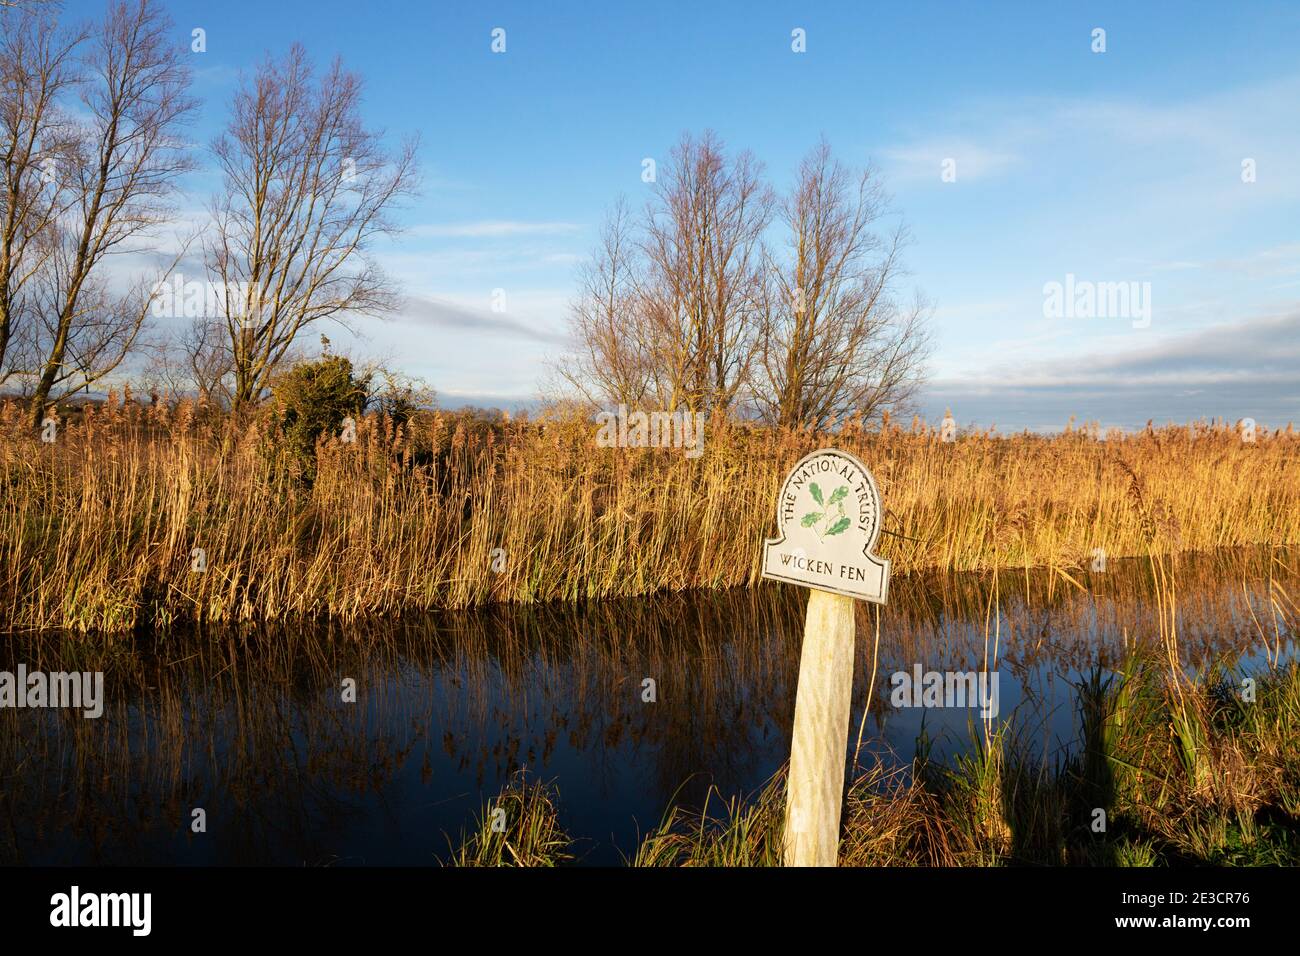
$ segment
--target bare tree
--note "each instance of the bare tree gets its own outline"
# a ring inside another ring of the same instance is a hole
[[[637,254],[630,213],[624,199],[619,198],[601,228],[599,245],[591,261],[579,269],[579,292],[571,306],[569,324],[574,348],[555,368],[562,381],[589,402],[610,401],[633,406],[643,400],[649,387],[651,340],[644,334],[644,318],[638,293]]]
[[[70,164],[75,145],[73,125],[61,105],[66,92],[79,81],[75,52],[86,33],[61,30],[53,16],[28,10],[3,15],[4,30],[0,40],[0,219],[0,384],[30,362],[30,354],[16,357],[10,346],[21,348],[32,343],[26,334],[36,313],[35,298],[39,276],[57,250],[56,227],[70,201],[69,193],[56,188],[55,173]]]
[[[399,198],[414,192],[416,141],[407,141],[395,155],[386,151],[380,134],[365,128],[360,117],[362,81],[336,61],[317,82],[304,48],[295,44],[281,61],[266,59],[235,95],[230,123],[211,148],[224,175],[225,192],[212,200],[213,234],[206,247],[207,269],[226,288],[224,319],[233,365],[235,403],[257,402],[301,331],[324,319],[346,320],[350,315],[383,313],[397,308],[396,289],[364,253],[376,237],[397,231],[389,216]]]
[[[212,401],[227,405],[234,403],[230,380],[234,364],[226,328],[219,318],[208,317],[192,322],[181,342],[188,383],[202,401]]]
[[[794,190],[780,203],[779,220],[788,234],[788,257],[771,263],[766,281],[752,397],[765,420],[779,425],[819,427],[832,418],[856,413],[868,418],[909,401],[919,384],[929,346],[925,325],[927,307],[920,299],[904,307],[894,299],[894,286],[901,272],[899,256],[907,235],[901,225],[883,236],[877,229],[889,208],[874,171],[867,169],[856,176],[834,159],[824,140],[802,162]]]
[[[229,407],[232,399],[231,389],[233,365],[229,339],[223,319],[216,316],[200,316],[195,318],[178,334],[173,333],[147,345],[144,350],[149,353],[151,360],[141,373],[145,390],[169,399],[193,395],[203,401]]]
[[[56,188],[68,198],[65,211],[53,228],[55,249],[39,276],[42,320],[36,330],[40,362],[30,403],[34,422],[58,387],[65,394],[90,384],[117,369],[133,346],[147,317],[152,294],[142,280],[123,293],[114,292],[102,268],[109,255],[130,251],[128,240],[148,233],[172,214],[168,201],[179,177],[194,164],[179,133],[196,105],[188,95],[189,72],[171,35],[172,25],[156,0],[113,3],[88,40],[79,108],[86,118],[78,123],[76,154],[58,167]]]
[[[636,329],[647,340],[651,377],[661,407],[729,410],[749,376],[757,325],[763,255],[761,237],[772,216],[772,191],[761,179],[762,166],[746,151],[729,160],[719,139],[709,131],[698,140],[683,135],[656,185],[655,198],[647,210],[642,249],[646,261],[645,278],[639,289],[642,309]]]

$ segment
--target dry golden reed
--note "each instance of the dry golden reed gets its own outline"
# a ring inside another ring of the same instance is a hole
[[[760,428],[715,418],[708,423],[703,456],[690,459],[679,449],[597,447],[595,424],[581,419],[487,421],[449,412],[422,415],[402,427],[373,415],[358,423],[355,444],[332,438],[319,444],[317,480],[308,488],[268,449],[264,426],[185,403],[172,409],[112,401],[61,423],[53,444],[30,432],[17,406],[0,409],[0,629],[121,630],[188,619],[215,621],[358,616],[507,601],[575,600],[756,583],[763,537],[774,532],[774,497],[787,470],[808,451],[830,444],[858,455],[878,478],[887,513],[879,549],[901,574],[925,568],[960,570],[1084,566],[1099,548],[1109,557],[1300,542],[1300,435],[1260,428],[1250,443],[1228,425],[1170,426],[1106,440],[1075,429],[1056,436],[971,434],[947,444],[927,426],[866,428],[852,421],[827,433]],[[195,549],[203,549],[207,570],[193,570]]]

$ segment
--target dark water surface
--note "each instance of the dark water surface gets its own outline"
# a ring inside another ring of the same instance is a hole
[[[0,640],[0,670],[104,670],[106,707],[98,720],[69,711],[0,709],[0,864],[274,864],[297,865],[437,864],[490,798],[520,769],[557,787],[562,825],[580,840],[576,852],[585,864],[619,863],[673,801],[698,807],[712,785],[728,796],[753,793],[787,760],[805,595],[796,588],[768,584],[755,590],[667,596],[587,606],[506,607],[359,626],[163,634],[104,642],[55,635]],[[863,760],[910,761],[923,722],[939,756],[966,748],[979,715],[971,709],[897,709],[890,705],[890,674],[905,670],[978,670],[995,659],[1000,679],[1000,714],[1050,762],[1077,740],[1074,686],[1095,667],[1115,667],[1133,646],[1159,640],[1150,564],[1111,561],[1106,574],[1037,572],[897,578],[879,618],[879,650]],[[1300,555],[1278,551],[1183,557],[1172,565],[1181,657],[1194,670],[1216,662],[1251,673],[1295,655],[1294,597],[1300,597]],[[861,605],[850,750],[857,735],[873,667],[875,610]],[[207,833],[191,833],[191,811],[206,810]],[[341,687],[348,677],[356,681],[357,703],[344,703]],[[642,701],[645,679],[655,681],[656,701]]]

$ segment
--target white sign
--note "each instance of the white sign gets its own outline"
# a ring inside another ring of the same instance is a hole
[[[882,510],[879,492],[871,474],[854,456],[834,449],[822,449],[803,458],[788,475],[777,501],[778,537],[766,540],[761,576],[877,603],[886,603],[890,563],[872,553],[880,531]]]

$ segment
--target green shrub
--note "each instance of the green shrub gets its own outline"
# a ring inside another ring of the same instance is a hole
[[[356,377],[351,361],[342,356],[327,355],[317,360],[297,363],[277,378],[273,385],[271,413],[281,448],[300,475],[309,481],[315,476],[317,442],[323,434],[339,435],[346,418],[358,419],[365,408],[369,379]]]

